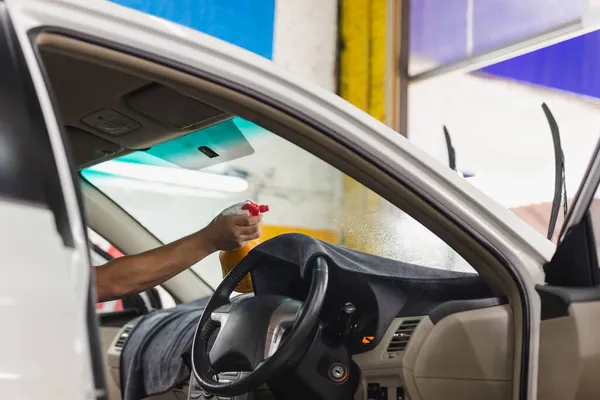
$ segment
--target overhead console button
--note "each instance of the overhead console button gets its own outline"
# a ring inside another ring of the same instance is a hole
[[[140,127],[140,124],[132,119],[121,114],[114,110],[106,108],[98,111],[83,118],[82,121],[87,125],[105,134],[112,136],[119,136],[134,130]]]

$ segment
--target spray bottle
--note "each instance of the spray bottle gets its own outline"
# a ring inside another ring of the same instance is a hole
[[[221,251],[219,257],[222,269],[223,278],[255,247],[261,242],[257,239],[255,240],[249,241],[243,246],[241,248],[229,251]],[[260,205],[249,200],[235,204],[227,208],[221,212],[221,215],[247,215],[256,216],[269,211],[269,205]],[[253,288],[250,273],[237,285],[235,292],[244,293],[252,292]]]

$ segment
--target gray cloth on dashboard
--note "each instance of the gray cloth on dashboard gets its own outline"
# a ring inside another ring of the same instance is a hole
[[[197,300],[168,309],[156,311],[131,321],[135,325],[126,343],[120,358],[121,390],[123,400],[138,400],[146,397],[163,393],[181,385],[189,379],[191,372],[183,358],[184,354],[191,353],[192,341],[196,326],[208,301],[208,297]]]
[[[432,286],[438,280],[445,281],[449,279],[466,280],[480,280],[477,274],[454,271],[417,265],[368,254],[341,246],[327,243],[303,234],[291,233],[278,236],[263,243],[252,250],[242,263],[256,263],[252,275],[255,291],[259,294],[270,292],[279,292],[278,287],[285,287],[293,278],[294,273],[303,276],[313,259],[319,255],[324,256],[337,268],[360,274],[375,276],[407,282],[426,282]]]

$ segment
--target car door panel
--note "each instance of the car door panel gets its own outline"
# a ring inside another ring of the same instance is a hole
[[[538,384],[539,390],[539,398],[552,400],[556,399],[567,400],[597,399],[600,392],[600,381],[597,376],[600,369],[600,341],[598,333],[600,329],[600,287],[586,288],[546,286],[537,286],[542,302],[542,317],[540,337],[540,364]]]
[[[0,313],[4,326],[0,350],[2,357],[2,398],[19,398],[23,396],[23,389],[27,387],[27,397],[52,399],[79,398],[92,394],[99,399],[105,398],[104,382],[98,350],[97,333],[93,296],[90,291],[89,262],[77,191],[52,109],[44,106],[43,97],[48,95],[45,85],[35,85],[35,71],[27,64],[5,2],[0,2],[0,107],[0,225],[0,247],[4,260],[0,273]],[[41,303],[49,307],[40,313]]]
[[[101,325],[100,330],[100,344],[103,360],[103,367],[107,391],[109,400],[119,400],[122,398],[120,389],[115,380],[111,374],[111,368],[107,360],[108,350],[122,327],[110,326],[105,326]]]
[[[485,306],[467,311],[460,311],[448,314],[439,319],[426,317],[419,324],[412,335],[402,361],[402,369],[403,381],[412,400],[433,400],[449,398],[472,399],[512,399],[513,379],[514,335],[512,310],[509,304]]]

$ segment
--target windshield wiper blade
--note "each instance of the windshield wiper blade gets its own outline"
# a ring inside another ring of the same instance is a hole
[[[443,128],[446,144],[448,154],[448,158],[449,166],[452,170],[457,171],[456,164],[456,155],[455,150],[452,144],[451,138],[448,130],[446,126],[444,124]]]
[[[552,113],[546,103],[542,103],[542,107],[550,128],[553,140],[555,160],[555,181],[554,194],[547,236],[548,240],[552,240],[558,216],[560,210],[561,198],[562,196],[564,217],[566,217],[568,208],[565,174],[565,168],[564,155],[560,139],[560,134],[558,125]]]

